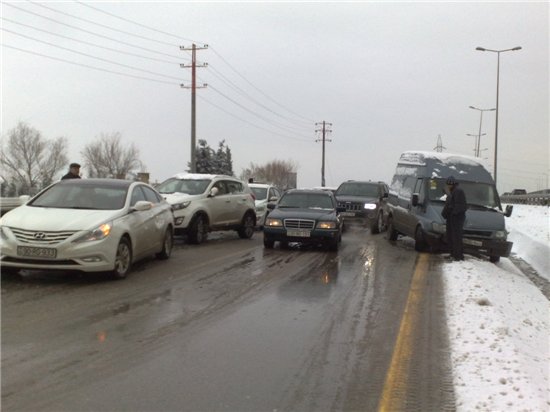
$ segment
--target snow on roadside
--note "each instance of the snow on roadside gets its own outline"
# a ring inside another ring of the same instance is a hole
[[[443,264],[446,308],[457,411],[550,411],[550,381],[549,377],[550,361],[550,303],[537,287],[518,270],[509,259],[504,258],[496,265],[484,260],[467,255],[466,262],[447,262]],[[512,252],[524,259],[543,277],[550,279],[549,259],[550,255],[550,244],[548,207],[540,206],[514,205],[514,214],[505,221],[510,234],[508,239],[514,242]]]

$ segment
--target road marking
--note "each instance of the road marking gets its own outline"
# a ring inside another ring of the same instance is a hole
[[[391,361],[386,376],[384,385],[378,407],[380,412],[405,410],[404,400],[406,395],[410,362],[412,357],[412,340],[419,317],[419,307],[422,300],[424,280],[427,274],[429,258],[429,254],[422,252],[418,257],[407,300],[401,320],[398,334],[393,352]]]

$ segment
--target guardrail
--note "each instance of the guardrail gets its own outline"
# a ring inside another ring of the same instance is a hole
[[[523,195],[504,195],[500,197],[502,203],[518,204],[541,205],[546,205],[546,206],[550,205],[550,194],[527,194]]]

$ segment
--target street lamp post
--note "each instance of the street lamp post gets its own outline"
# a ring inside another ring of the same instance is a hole
[[[497,183],[497,158],[498,136],[498,126],[499,104],[499,77],[500,55],[502,52],[513,51],[517,51],[523,49],[519,46],[513,48],[507,49],[498,50],[488,49],[481,47],[476,47],[476,50],[481,51],[485,51],[497,53],[497,74],[496,97],[496,104],[495,135],[494,161],[494,174],[495,188]]]
[[[481,134],[465,134],[468,136],[475,137],[474,145],[474,149],[473,149],[475,157],[480,157],[480,140],[481,136],[485,136],[487,134],[485,133]]]
[[[469,108],[480,111],[480,116],[479,131],[477,143],[475,153],[476,157],[480,157],[480,146],[481,130],[483,114],[484,111],[493,111],[497,110],[495,108],[487,109],[481,109],[473,106],[469,106]]]

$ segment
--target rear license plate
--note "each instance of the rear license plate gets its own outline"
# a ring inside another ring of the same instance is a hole
[[[53,248],[30,247],[26,246],[17,246],[17,252],[18,256],[30,257],[43,258],[56,258],[57,250]]]
[[[287,236],[292,237],[309,237],[311,236],[311,232],[308,230],[287,230]]]
[[[355,217],[355,213],[353,212],[341,212],[340,215],[344,217]]]
[[[484,242],[475,240],[469,239],[463,239],[463,243],[468,245],[480,247],[484,244],[482,243]]]

